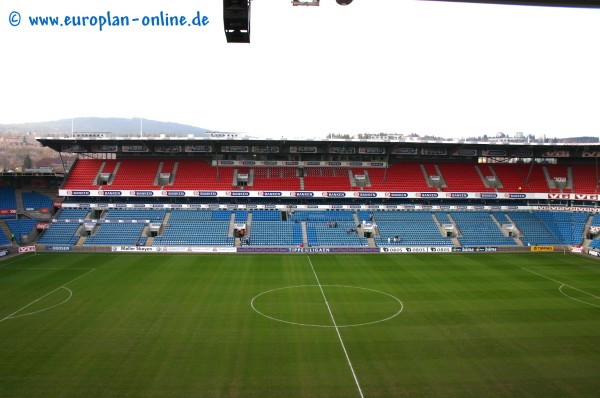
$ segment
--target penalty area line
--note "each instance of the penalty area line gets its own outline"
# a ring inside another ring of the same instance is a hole
[[[4,318],[0,319],[0,323],[4,322],[5,320],[13,318],[17,314],[27,308],[39,301],[59,290],[67,287],[65,286],[79,279],[94,271],[95,269],[94,267],[87,272],[77,277],[49,292],[33,301]],[[67,290],[71,290],[67,288]]]
[[[357,377],[341,335],[333,314],[325,294],[323,288],[317,275],[311,260],[310,257],[307,257],[311,268],[316,279],[326,305],[334,327],[346,358],[361,398],[365,398]]]
[[[597,299],[600,300],[600,297],[578,288],[552,278],[536,272],[524,267],[520,268],[528,272],[554,282],[560,285],[559,290],[562,294],[570,298],[572,298],[563,293],[560,289],[565,286],[572,289]],[[588,304],[590,303],[585,303]]]

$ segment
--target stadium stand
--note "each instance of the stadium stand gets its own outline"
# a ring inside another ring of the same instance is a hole
[[[232,212],[228,210],[171,210],[168,223],[164,227],[164,232],[156,237],[153,242],[154,246],[172,245],[175,246],[191,246],[196,245],[200,246],[213,245],[232,246],[234,242],[233,236],[228,236],[230,220]]]
[[[580,194],[596,194],[600,192],[600,179],[595,168],[591,165],[576,165],[571,166],[573,181],[573,192]]]
[[[480,163],[474,167],[478,168],[484,180],[490,181],[490,179],[497,182],[500,189],[500,185],[496,174],[494,170],[489,163]],[[498,191],[499,189],[494,187],[491,182],[490,185],[489,190],[493,190]]]
[[[549,183],[552,185],[556,185],[555,179],[564,179],[565,186],[561,188],[556,186],[550,189],[552,193],[553,192],[572,192],[572,180],[567,177],[569,177],[568,168],[566,165],[552,164],[548,164],[541,167],[545,169],[548,175]]]
[[[590,248],[595,249],[600,249],[600,234],[597,234],[591,241],[589,245]],[[595,214],[592,218],[590,225],[591,227],[600,228],[600,214]]]
[[[172,186],[165,187],[165,189],[202,190],[229,190],[234,189],[233,182],[233,168],[229,167],[214,167],[202,160],[179,160],[177,163],[177,170],[175,176],[174,181]]]
[[[438,168],[437,164],[433,163],[422,163],[421,166],[425,173],[428,179],[431,180],[433,176],[434,177],[438,177],[443,178]],[[436,186],[435,190],[439,190]]]
[[[38,241],[38,244],[59,244],[72,245],[76,244],[80,237],[80,235],[74,235],[80,227],[82,223],[74,222],[53,222],[50,226],[44,233]]]
[[[114,159],[78,159],[64,184],[64,189],[99,189],[95,181],[100,173],[112,173],[114,179],[103,189],[123,189],[224,190],[239,189],[234,183],[234,172],[250,174],[249,184],[242,189],[252,190],[300,190],[302,180],[305,190],[326,190],[347,191],[361,189],[351,184],[350,172],[354,175],[364,175],[366,179],[365,191],[436,192],[436,186],[430,186],[425,176],[440,175],[446,185],[442,190],[449,191],[474,192],[496,191],[494,187],[486,187],[484,180],[487,176],[497,177],[500,192],[560,192],[560,188],[550,188],[549,184],[554,184],[554,176],[568,179],[562,192],[598,193],[598,184],[594,167],[589,165],[577,165],[569,166],[550,164],[510,163],[479,164],[442,162],[437,164],[413,162],[391,164],[389,168],[306,167],[302,178],[298,178],[298,169],[294,167],[256,167],[252,168],[216,167],[202,160],[181,159],[177,160],[167,159],[162,160],[128,159],[118,161]],[[173,183],[162,186],[156,182],[159,173],[170,173]]]
[[[11,219],[6,221],[7,225],[11,231],[15,236],[15,240],[16,240],[18,244],[22,244],[21,239],[22,235],[28,235],[36,226],[37,221],[33,219]]]
[[[113,171],[114,178],[112,182],[108,184],[108,189],[139,189],[143,190],[150,189],[161,189],[160,185],[154,183],[157,176],[159,164],[158,160],[125,159],[117,162],[118,170],[115,172]]]
[[[527,245],[533,246],[536,245],[557,245],[561,244],[559,238],[551,231],[547,225],[543,222],[532,212],[520,212],[512,211],[506,213],[523,235],[520,237],[521,241]]]
[[[238,223],[242,223],[247,221],[248,217],[248,211],[244,210],[236,210],[232,213],[234,213],[234,222]]]
[[[493,246],[542,245],[583,245],[586,221],[590,218],[583,212],[588,205],[597,207],[598,179],[597,151],[577,148],[567,158],[559,148],[518,143],[503,144],[435,143],[406,137],[368,138],[365,144],[347,140],[338,147],[335,139],[301,148],[283,140],[275,145],[277,150],[264,152],[259,142],[250,144],[211,135],[199,147],[183,146],[179,140],[165,139],[178,150],[164,153],[162,139],[147,140],[147,153],[128,153],[115,139],[109,153],[95,153],[94,146],[86,140],[80,144],[91,153],[82,154],[72,167],[61,190],[67,190],[64,205],[82,203],[91,209],[61,209],[48,230],[42,233],[40,242],[63,243],[77,241],[86,246],[120,244],[179,245],[238,245],[246,243],[236,231],[243,227],[253,246],[296,246],[304,243],[313,246]],[[23,204],[25,209],[52,208],[53,201],[34,192],[22,192]],[[14,191],[3,188],[0,193],[0,211],[22,206]],[[538,210],[558,208],[555,206],[578,206],[578,213]],[[61,139],[48,142],[55,148],[63,149]],[[2,216],[15,219],[16,215],[5,212]],[[92,192],[99,189],[124,192]],[[368,228],[361,228],[362,221],[369,222]],[[188,137],[190,143],[195,143],[198,137]],[[339,152],[349,145],[353,151]],[[111,159],[92,159],[94,155]]]
[[[446,184],[445,191],[452,191],[479,192],[494,191],[494,189],[486,187],[481,177],[477,172],[477,170],[473,164],[458,163],[439,163],[438,166]]]
[[[501,225],[504,224],[512,224],[512,222],[508,219],[506,214],[504,212],[494,211],[490,213]]]
[[[452,220],[449,217],[447,212],[439,211],[435,212],[433,212],[433,213],[442,226],[444,224],[452,224]]]
[[[261,220],[264,218],[274,217],[266,214],[268,213],[276,213],[267,211],[259,212],[253,212],[252,221],[249,238],[251,246],[298,246],[303,243],[302,230],[301,224],[292,221],[270,220]],[[259,213],[266,213],[263,215],[259,215]]]
[[[26,210],[35,210],[46,209],[50,210],[53,205],[53,200],[47,196],[37,192],[22,192],[23,205]]]
[[[489,165],[489,167],[497,177],[499,182],[503,186],[497,190],[499,191],[504,192],[533,192],[529,189],[529,185],[525,181],[528,165],[518,164],[494,163],[496,164]]]
[[[104,161],[100,159],[85,159],[79,158],[72,167],[64,184],[64,189],[98,189],[98,184],[95,183],[96,178]]]
[[[89,214],[90,210],[86,208],[62,208],[57,215],[57,220],[73,220],[84,219]]]
[[[47,230],[43,232],[38,241],[39,244],[66,244],[75,245],[81,236],[75,234],[82,225],[82,220],[85,219],[90,211],[84,208],[64,208],[59,211],[56,218],[57,222],[52,222]]]
[[[298,210],[290,214],[290,219],[293,221],[312,221],[319,222],[338,221],[338,222],[342,221],[353,222],[354,220],[353,211],[341,210],[319,211],[302,210]]]
[[[145,226],[145,223],[98,223],[91,232],[91,235],[87,237],[84,243],[84,246],[93,245],[107,245],[111,244],[124,245],[132,245],[139,244],[142,232]]]
[[[148,220],[152,222],[162,222],[166,214],[166,210],[162,209],[111,209],[106,211],[105,219],[112,220]]]
[[[356,232],[356,226],[354,222],[342,221],[334,221],[332,226],[327,222],[321,221],[319,222],[309,222],[306,224],[307,228],[308,244],[311,246],[367,246],[368,244],[367,240]]]
[[[404,212],[392,211],[382,211],[378,210],[373,212],[373,217],[380,235],[375,237],[375,241],[378,246],[396,245],[409,246],[423,246],[427,245],[446,246],[454,246],[451,238],[443,235],[435,221],[431,212],[408,211]],[[394,239],[398,236],[399,240]]]
[[[153,242],[154,246],[172,245],[173,246],[211,246],[215,245],[226,246],[233,246],[234,238],[228,236],[229,225],[229,221],[218,221],[212,220],[209,222],[200,220],[186,221],[181,220],[177,222],[169,222],[166,226],[163,234],[156,237]]]
[[[176,161],[172,160],[164,160],[160,163],[162,163],[162,167],[160,169],[160,173],[165,173],[172,174],[174,170]],[[170,184],[165,184],[168,185]]]
[[[296,168],[288,167],[257,167],[253,169],[253,185],[248,189],[261,190],[300,190],[300,180],[296,175]]]
[[[2,230],[0,230],[0,248],[7,247],[11,246],[11,243],[9,237],[6,236]]]
[[[308,167],[304,169],[304,190],[336,190],[347,191],[352,190],[348,173],[348,169],[328,167]]]
[[[560,243],[571,245],[580,245],[583,241],[583,235],[585,224],[590,215],[586,213],[556,212],[539,211],[534,214],[546,225],[553,235],[557,237]]]
[[[391,165],[388,169],[382,168],[370,168],[366,169],[367,174],[370,182],[370,187],[366,187],[365,190],[377,191],[424,192],[430,192],[437,191],[437,188],[429,186],[419,163],[410,163],[398,163]]]
[[[256,210],[252,211],[252,220],[253,222],[258,221],[281,221],[281,212],[277,210]]]
[[[453,211],[450,214],[460,232],[459,241],[462,246],[484,246],[488,245],[495,246],[511,246],[518,245],[513,238],[504,235],[489,213],[485,212],[459,212]]]
[[[17,207],[16,200],[15,191],[13,187],[9,186],[0,186],[0,219],[13,219],[17,216],[14,213]]]

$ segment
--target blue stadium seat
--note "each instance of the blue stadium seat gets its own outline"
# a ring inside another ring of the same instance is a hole
[[[36,226],[37,221],[33,219],[24,219],[20,220],[14,219],[10,219],[5,221],[6,222],[11,231],[15,236],[17,243],[21,244],[21,236],[29,234]]]
[[[26,210],[50,209],[53,207],[53,203],[52,199],[40,193],[36,192],[22,192],[23,205]]]

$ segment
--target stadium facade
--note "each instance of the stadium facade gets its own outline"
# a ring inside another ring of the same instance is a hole
[[[38,142],[61,153],[76,153],[80,156],[55,191],[47,221],[38,232],[18,233],[23,243],[36,244],[37,250],[81,250],[205,252],[266,251],[286,252],[313,251],[416,252],[528,250],[568,249],[596,254],[600,241],[595,239],[600,229],[599,182],[600,144],[545,144],[522,142],[430,141],[414,138],[376,137],[372,139],[280,140],[255,139],[229,133],[214,133],[204,137],[119,137],[104,133],[78,133],[60,137],[37,137]],[[19,208],[7,201],[0,210],[7,217],[18,218]]]

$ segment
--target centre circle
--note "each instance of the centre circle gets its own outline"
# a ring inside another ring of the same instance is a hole
[[[393,319],[403,311],[403,304],[400,299],[390,294],[378,290],[354,286],[334,285],[299,285],[278,288],[262,292],[251,299],[251,306],[253,310],[264,317],[276,321],[293,325],[330,328],[336,327],[340,328],[361,326],[379,323]]]

